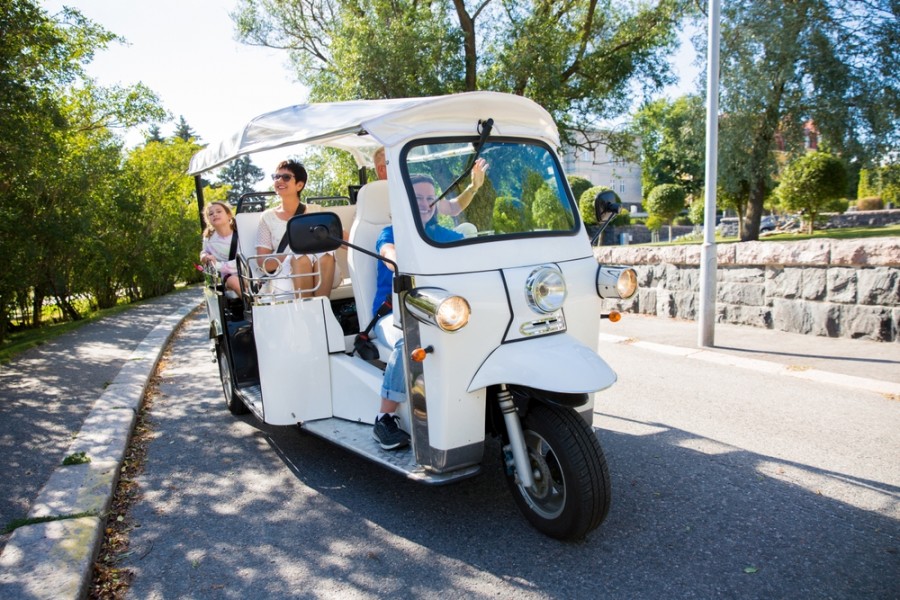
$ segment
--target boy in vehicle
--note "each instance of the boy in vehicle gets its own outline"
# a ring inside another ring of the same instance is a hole
[[[406,401],[406,386],[403,360],[404,342],[402,336],[394,345],[393,350],[387,362],[381,393],[381,406],[373,430],[373,437],[386,450],[394,450],[409,445],[410,435],[399,427],[400,418],[395,414],[400,403]],[[463,239],[462,234],[439,225],[437,219],[435,183],[430,176],[417,174],[409,177],[415,193],[421,220],[426,234],[435,242],[448,242]],[[379,261],[377,267],[377,279],[372,314],[376,314],[385,300],[390,298],[392,293],[392,266],[384,261]],[[383,229],[376,243],[376,253],[396,263],[397,255],[394,243],[393,226],[389,225]],[[477,162],[472,172],[472,196],[483,183],[486,164]],[[389,342],[384,334],[384,328],[393,326],[386,319],[392,318],[389,313],[380,319],[375,329],[376,334],[382,341]]]

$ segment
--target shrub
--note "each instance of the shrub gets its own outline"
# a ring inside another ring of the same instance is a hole
[[[662,184],[652,189],[645,203],[650,214],[659,216],[664,221],[669,221],[675,218],[685,207],[686,194],[683,188],[676,184]]]
[[[663,219],[658,215],[654,214],[650,214],[646,219],[646,225],[649,230],[655,232],[660,230],[665,223],[664,219]]]
[[[597,194],[603,191],[614,191],[607,187],[603,186],[594,186],[586,190],[578,197],[579,211],[583,221],[587,225],[598,225],[594,210],[594,200]],[[616,201],[621,202],[619,197],[616,193]]]
[[[688,226],[693,224],[691,219],[687,216],[679,216],[674,219],[673,224],[683,226]]]
[[[864,198],[859,198],[856,202],[856,207],[859,211],[882,210],[884,207],[884,203],[880,197],[866,197]]]
[[[587,179],[576,176],[568,177],[568,181],[574,198],[579,202],[583,192],[592,187],[594,185]]]
[[[613,220],[611,224],[613,226],[624,227],[630,225],[632,220],[630,211],[625,208],[621,208],[617,216]]]
[[[527,223],[525,207],[521,201],[515,198],[500,196],[495,201],[493,216],[493,224],[494,230],[498,233],[514,233],[521,232],[526,230]]]
[[[892,203],[897,204],[900,200],[900,164],[892,164],[871,169],[862,169],[860,173],[857,194],[859,198],[867,198],[876,197],[881,198],[883,203]]]

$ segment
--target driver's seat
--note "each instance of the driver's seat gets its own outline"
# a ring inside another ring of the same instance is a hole
[[[388,181],[378,180],[364,185],[358,192],[355,217],[349,233],[349,243],[374,252],[376,242],[384,227],[391,224],[388,190]],[[348,252],[348,262],[360,329],[361,332],[368,326],[372,318],[372,304],[376,288],[377,274],[377,260],[349,247]]]

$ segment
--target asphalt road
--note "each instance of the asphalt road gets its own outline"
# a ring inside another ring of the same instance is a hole
[[[582,543],[561,543],[536,533],[518,513],[502,477],[497,444],[488,445],[483,475],[451,486],[432,488],[412,483],[294,428],[269,428],[248,417],[234,418],[225,409],[215,363],[210,360],[204,315],[189,319],[164,360],[151,415],[154,432],[140,484],[143,496],[131,508],[131,548],[120,564],[136,573],[128,597],[137,599],[212,598],[566,598],[899,598],[900,584],[900,402],[878,394],[694,360],[622,344],[601,343],[600,352],[619,374],[619,383],[599,398],[595,420],[612,475],[613,505],[607,521]]]

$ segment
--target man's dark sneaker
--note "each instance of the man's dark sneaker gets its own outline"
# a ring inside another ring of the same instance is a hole
[[[399,417],[391,414],[385,414],[380,419],[376,419],[373,431],[373,437],[381,446],[384,450],[392,450],[402,448],[409,444],[409,434],[399,428]]]

